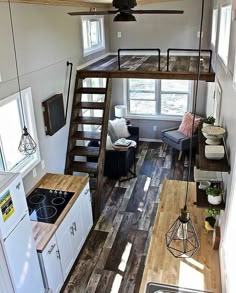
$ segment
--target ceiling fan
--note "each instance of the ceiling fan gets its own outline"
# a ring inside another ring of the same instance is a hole
[[[83,15],[105,15],[116,14],[115,18],[114,16],[114,21],[136,21],[136,17],[132,14],[182,14],[185,12],[182,10],[133,10],[131,9],[138,5],[137,4],[136,0],[113,0],[112,3],[113,7],[114,7],[119,10],[96,11],[82,12],[73,12],[67,13],[72,16]]]

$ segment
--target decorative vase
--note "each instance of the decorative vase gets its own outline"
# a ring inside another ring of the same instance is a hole
[[[222,201],[222,194],[221,194],[217,196],[215,196],[208,194],[208,202],[213,205],[217,205],[221,203]]]
[[[211,123],[205,123],[204,121],[202,126],[203,128],[209,126],[213,126],[215,124],[213,123],[209,124]]]

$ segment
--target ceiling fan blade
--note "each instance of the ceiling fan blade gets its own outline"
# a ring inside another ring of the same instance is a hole
[[[93,15],[103,15],[114,14],[118,13],[118,10],[111,10],[109,11],[92,11],[76,12],[68,12],[68,14],[72,16]]]
[[[131,13],[134,14],[182,14],[185,12],[182,10],[131,10]]]

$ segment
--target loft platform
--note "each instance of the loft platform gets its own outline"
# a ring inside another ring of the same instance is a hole
[[[80,78],[94,77],[117,78],[165,79],[190,80],[197,80],[198,56],[198,50],[190,49],[168,49],[166,54],[162,56],[160,49],[119,49],[117,54],[111,54],[87,66],[77,70]],[[200,80],[209,82],[213,82],[215,79],[215,74],[211,67],[212,54],[211,50],[201,50],[200,67]],[[156,51],[156,54],[145,55],[137,51],[145,51],[145,53],[151,51]],[[121,54],[122,51],[130,51],[131,54]]]

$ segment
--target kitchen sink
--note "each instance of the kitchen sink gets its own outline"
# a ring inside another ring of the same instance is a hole
[[[149,293],[212,293],[209,291],[205,291],[190,289],[180,287],[169,285],[158,283],[153,283],[151,282],[147,284],[146,291],[144,292]]]

